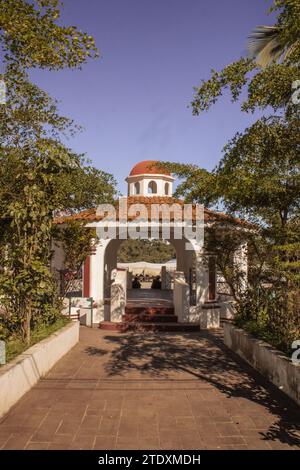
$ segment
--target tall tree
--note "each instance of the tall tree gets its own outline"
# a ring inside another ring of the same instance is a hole
[[[97,53],[93,38],[73,27],[61,25],[60,13],[61,3],[57,0],[5,0],[0,3],[0,48],[5,69],[0,78],[5,81],[7,91],[6,102],[0,106],[0,206],[1,214],[0,245],[2,257],[0,277],[1,302],[6,309],[5,322],[18,325],[22,332],[23,339],[29,344],[31,327],[40,322],[52,321],[59,311],[58,297],[50,267],[51,248],[50,243],[53,221],[53,213],[58,210],[74,211],[84,207],[88,207],[114,194],[114,181],[112,176],[84,164],[82,158],[64,145],[61,138],[62,134],[73,133],[76,129],[72,121],[59,114],[56,102],[29,80],[28,69],[34,67],[56,70],[65,67],[79,67]]]
[[[204,81],[197,87],[191,104],[194,116],[208,110],[215,103],[225,90],[229,90],[233,101],[237,101],[241,95],[242,91],[246,91],[247,97],[241,105],[242,111],[252,111],[257,107],[263,109],[268,112],[269,107],[277,110],[288,105],[291,99],[293,81],[299,80],[300,48],[300,6],[298,0],[275,0],[273,9],[279,13],[274,28],[278,28],[280,45],[283,51],[288,48],[290,54],[286,54],[280,63],[271,62],[269,66],[262,69],[258,63],[247,57],[242,57],[218,72],[213,70],[209,79]]]
[[[61,0],[3,0],[0,4],[0,46],[5,61],[18,67],[28,68],[37,67],[49,69],[58,69],[66,67],[76,68],[98,54],[93,37],[73,26],[62,25],[60,20],[62,4]]]
[[[249,56],[257,62],[261,67],[265,67],[280,61],[280,59],[297,63],[297,49],[299,45],[300,15],[300,5],[298,0],[277,0],[270,9],[270,13],[280,9],[281,11],[278,17],[276,25],[272,26],[259,26],[254,29],[250,36],[248,44]]]
[[[274,343],[288,351],[292,340],[300,335],[299,292],[299,243],[300,239],[299,222],[300,209],[299,110],[291,98],[294,81],[299,80],[300,48],[300,0],[275,0],[272,10],[278,13],[274,27],[260,30],[250,58],[244,57],[229,65],[219,72],[213,70],[210,78],[196,88],[192,104],[193,115],[198,115],[210,109],[222,94],[225,89],[229,89],[233,101],[238,101],[242,92],[246,91],[246,98],[241,104],[242,111],[249,112],[259,108],[264,110],[265,116],[244,132],[236,135],[224,148],[224,154],[218,166],[212,172],[190,165],[167,164],[168,169],[176,173],[183,180],[177,189],[177,194],[182,194],[189,200],[195,200],[215,208],[221,208],[236,216],[242,216],[255,223],[253,230],[245,231],[243,236],[228,223],[221,237],[216,227],[212,227],[207,241],[217,254],[217,264],[232,288],[235,298],[240,300],[240,318],[271,335]],[[248,289],[243,296],[238,296],[236,286],[241,277],[232,263],[234,249],[244,238],[251,247],[250,267],[253,274],[248,279]],[[279,111],[277,117],[273,111]]]

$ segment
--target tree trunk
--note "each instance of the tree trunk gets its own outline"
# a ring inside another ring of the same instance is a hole
[[[30,326],[31,320],[31,302],[29,301],[28,305],[24,308],[24,312],[22,328],[22,338],[28,347],[29,346],[31,341],[31,324]]]

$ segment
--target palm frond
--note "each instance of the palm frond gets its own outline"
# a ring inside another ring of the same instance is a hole
[[[275,26],[259,26],[250,34],[248,44],[248,53],[250,58],[255,60],[261,67],[265,67],[279,60],[281,56],[285,53],[285,49],[280,42],[279,35],[279,28]]]

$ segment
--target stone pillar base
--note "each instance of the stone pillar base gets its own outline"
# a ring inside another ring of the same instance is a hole
[[[200,314],[200,329],[210,329],[219,328],[220,326],[220,305],[215,302],[208,302],[202,305],[202,310]]]

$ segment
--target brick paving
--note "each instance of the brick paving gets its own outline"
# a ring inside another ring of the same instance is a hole
[[[0,449],[295,449],[300,450],[300,408],[227,349],[218,334],[198,333],[155,333],[132,333],[122,334],[81,327],[81,342],[53,368],[48,375],[20,400],[17,404],[0,422]]]

